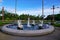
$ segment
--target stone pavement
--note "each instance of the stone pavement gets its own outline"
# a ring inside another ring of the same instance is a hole
[[[6,34],[5,34],[0,31],[0,40],[60,40],[60,28],[59,27],[55,27],[55,31],[52,33],[47,35],[41,36],[29,37],[24,37],[14,36]]]

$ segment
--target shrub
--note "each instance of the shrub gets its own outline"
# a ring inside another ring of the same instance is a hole
[[[60,27],[60,24],[52,24],[56,27]]]

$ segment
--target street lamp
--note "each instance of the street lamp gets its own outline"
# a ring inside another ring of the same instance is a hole
[[[53,10],[53,24],[54,22],[54,18],[55,20],[54,15],[54,11],[55,7],[54,4],[52,8]]]
[[[52,6],[53,14],[53,20],[52,18],[54,24],[55,19],[54,14],[54,12],[56,7],[54,5]],[[58,6],[57,8],[59,8]]]

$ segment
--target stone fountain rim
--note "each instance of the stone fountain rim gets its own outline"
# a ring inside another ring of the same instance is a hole
[[[7,24],[3,26],[1,30],[6,33],[13,35],[22,36],[32,36],[43,35],[48,34],[54,31],[54,27],[50,25],[49,24],[49,28],[45,29],[35,30],[19,30],[7,28],[6,26],[11,25],[13,24]],[[13,30],[13,31],[12,32],[12,30]]]

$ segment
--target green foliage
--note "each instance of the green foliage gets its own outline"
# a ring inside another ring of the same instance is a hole
[[[38,16],[25,14],[20,15],[14,14],[16,13],[12,13],[5,11],[4,12],[4,19],[7,20],[15,20],[16,18],[16,20],[20,19],[23,20],[27,20],[29,16],[31,20],[37,20],[41,19],[39,16],[38,14]],[[2,20],[2,17],[0,16],[0,20]],[[2,11],[0,11],[0,15],[2,13]]]
[[[4,22],[0,21],[0,26],[5,25],[3,24],[8,24],[8,22]]]
[[[25,14],[23,14],[18,17],[22,20],[27,20],[28,17],[30,17],[30,20],[39,20],[41,18],[38,16],[31,15]]]
[[[54,17],[55,20],[60,20],[60,12],[59,14],[55,14]],[[44,19],[48,20],[52,20],[53,19],[53,15],[49,15]]]
[[[14,13],[9,13],[11,12],[4,11],[4,19],[7,20],[13,20],[18,19],[18,15]],[[2,20],[2,16],[0,16],[0,20]],[[2,11],[0,11],[0,14],[2,14]]]
[[[0,26],[2,26],[6,24],[10,24],[11,23],[12,25],[13,21],[7,20],[3,21],[5,22],[0,21]]]
[[[0,26],[3,24],[0,20]]]
[[[60,20],[60,14],[56,14],[55,16],[55,20]]]
[[[60,27],[60,24],[53,24],[53,26],[58,27]]]

